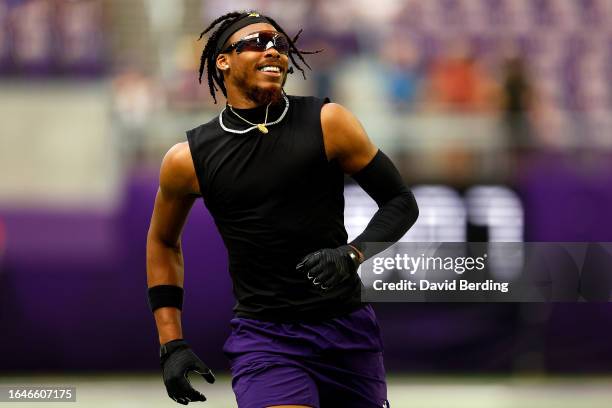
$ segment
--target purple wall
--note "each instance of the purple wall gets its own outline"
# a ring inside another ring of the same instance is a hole
[[[145,263],[146,235],[157,187],[155,174],[133,174],[126,186],[124,204],[117,214],[110,214],[9,211],[0,212],[6,227],[7,247],[0,275],[0,344],[13,350],[0,359],[0,370],[133,370],[157,368],[158,343],[154,322],[146,302],[146,270]],[[224,247],[211,219],[199,201],[190,217],[183,239],[186,264],[186,292],[184,320],[185,334],[211,365],[225,368],[225,361],[218,351],[228,333],[233,303]]]
[[[612,206],[612,154],[596,154],[592,152],[585,152],[581,154],[540,154],[524,161],[518,179],[517,186],[525,208],[526,241],[587,242],[592,241],[607,242],[612,241],[612,217],[608,211]]]
[[[7,247],[0,271],[0,345],[5,351],[0,359],[0,371],[91,370],[157,370],[157,337],[153,320],[146,303],[145,239],[157,185],[156,172],[131,174],[125,187],[124,204],[113,214],[10,210],[0,210],[6,229]],[[383,328],[388,369],[424,372],[471,371],[505,371],[543,368],[559,372],[612,371],[612,309],[609,304],[375,304]],[[220,349],[228,333],[233,303],[225,250],[212,220],[200,199],[192,211],[184,233],[183,243],[186,266],[185,334],[202,359],[215,369],[228,368]],[[612,196],[604,179],[586,182],[576,174],[566,174],[566,167],[538,163],[538,176],[524,178],[518,189],[522,193],[530,226],[528,240],[610,240],[612,217],[598,217],[609,205]],[[570,215],[580,222],[563,223]]]

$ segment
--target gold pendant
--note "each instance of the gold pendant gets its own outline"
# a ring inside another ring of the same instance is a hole
[[[267,127],[263,124],[258,124],[257,126],[260,131],[261,132],[265,134],[269,133],[268,132],[268,131]]]

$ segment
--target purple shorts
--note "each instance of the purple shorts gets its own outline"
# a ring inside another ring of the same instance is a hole
[[[264,408],[277,405],[303,405],[314,408],[339,407],[364,408],[386,408],[388,405],[380,330],[372,306],[368,305],[344,316],[315,323],[277,323],[244,318],[235,318],[231,320],[232,331],[224,346],[224,352],[231,362],[232,384],[239,408]]]

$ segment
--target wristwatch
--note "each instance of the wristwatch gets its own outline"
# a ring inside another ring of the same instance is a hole
[[[355,249],[349,246],[350,248],[349,252],[348,250],[348,255],[352,262],[356,270],[359,268],[360,262],[359,256],[357,254]]]

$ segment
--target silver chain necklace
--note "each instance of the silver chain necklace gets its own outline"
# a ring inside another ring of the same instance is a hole
[[[271,103],[271,102],[266,105],[266,106],[264,122],[260,124],[256,124],[249,121],[241,116],[236,112],[234,111],[232,106],[228,104],[229,107],[232,113],[233,113],[239,118],[248,124],[256,126],[260,131],[261,132],[265,134],[269,132],[266,126],[268,124],[267,122],[269,107]]]
[[[273,125],[279,123],[283,119],[287,112],[289,107],[289,101],[285,94],[282,95],[286,105],[284,110],[277,120],[269,123],[267,122],[268,110],[270,104],[267,105],[266,110],[266,115],[264,121],[264,123],[258,124],[249,121],[239,115],[233,110],[232,106],[228,104],[231,111],[233,113],[239,118],[251,126],[244,130],[239,130],[231,129],[225,126],[223,122],[222,116],[227,107],[219,114],[219,122],[222,129],[228,132],[232,133],[243,134],[248,132],[256,128],[263,133],[268,133],[267,126]]]

